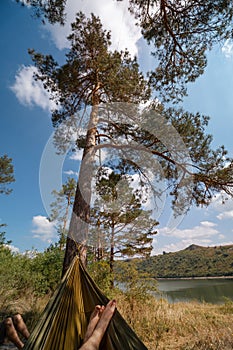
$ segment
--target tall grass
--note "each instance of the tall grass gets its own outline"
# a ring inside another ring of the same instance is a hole
[[[152,297],[147,299],[142,302],[138,301],[130,301],[122,294],[118,299],[119,310],[148,348],[150,350],[195,350],[199,349],[204,350],[233,350],[233,303],[227,302],[223,305],[214,305],[205,303],[191,302],[171,304],[163,299],[157,300]]]
[[[114,295],[117,300],[118,309],[122,315],[148,348],[150,350],[233,350],[233,303],[228,301],[221,305],[214,305],[205,303],[191,302],[170,304],[166,300],[162,299],[158,300],[151,296],[141,300],[130,296],[119,291],[115,291]],[[36,300],[18,300],[18,305],[12,305],[12,307],[17,306],[17,310],[22,311],[27,324],[31,331],[45,305],[48,300],[47,296]]]

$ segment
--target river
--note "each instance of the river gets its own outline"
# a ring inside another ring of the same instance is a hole
[[[158,289],[160,293],[158,297],[162,296],[164,298],[173,303],[181,301],[188,301],[195,300],[201,302],[206,302],[216,304],[224,303],[227,299],[233,301],[233,279],[217,278],[211,279],[170,279],[158,280]]]

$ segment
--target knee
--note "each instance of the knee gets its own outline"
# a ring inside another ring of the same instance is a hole
[[[19,314],[17,314],[13,316],[13,322],[16,324],[21,323],[23,320],[22,316]]]
[[[13,327],[14,326],[13,321],[11,317],[9,317],[4,320],[4,324],[6,328]]]

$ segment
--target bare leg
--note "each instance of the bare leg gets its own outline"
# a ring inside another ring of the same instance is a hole
[[[80,350],[98,350],[99,348],[100,343],[103,337],[106,330],[113,315],[116,307],[116,301],[112,299],[107,305],[102,313],[102,315],[95,328],[92,334],[86,342],[81,346]]]
[[[24,322],[24,321],[21,315],[19,314],[17,314],[13,316],[13,320],[16,330],[22,334],[25,339],[28,339],[30,335],[30,334],[25,323]]]
[[[92,334],[99,320],[104,309],[104,306],[97,305],[91,315],[87,329],[84,340],[84,344],[87,341]]]
[[[6,333],[7,339],[14,343],[18,348],[18,349],[22,349],[24,345],[22,341],[21,341],[15,328],[13,322],[12,318],[6,318],[4,322],[6,329]]]

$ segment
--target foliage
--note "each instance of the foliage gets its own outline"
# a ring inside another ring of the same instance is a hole
[[[210,247],[204,247],[193,245],[179,252],[169,253],[164,252],[163,255],[154,256],[142,261],[139,260],[136,262],[138,270],[146,272],[152,277],[159,278],[159,277],[168,278],[194,277],[223,276],[233,276],[233,245]]]
[[[154,46],[152,53],[155,58],[155,69],[149,73],[150,80],[156,91],[164,101],[179,101],[187,92],[187,83],[195,81],[203,72],[207,64],[207,53],[215,45],[228,39],[232,39],[232,29],[233,7],[231,0],[208,0],[204,2],[197,0],[188,1],[152,0],[129,0],[129,9],[135,16],[144,36],[148,43]],[[65,10],[66,0],[26,0],[35,10],[36,16],[43,16],[53,24],[57,22],[64,23],[65,19]]]
[[[105,256],[109,255],[109,260],[113,262],[114,255],[121,256],[146,256],[150,255],[152,248],[153,237],[156,233],[155,228],[158,223],[150,217],[152,212],[143,209],[141,194],[138,188],[134,190],[130,185],[132,177],[112,171],[108,168],[102,168],[97,179],[96,185],[98,197],[95,202],[94,207],[91,213],[91,222],[94,226],[93,232],[92,236],[96,245],[102,247]]]
[[[39,71],[36,78],[42,80],[46,89],[50,92],[55,93],[50,97],[55,99],[59,105],[59,109],[54,111],[52,118],[55,127],[65,119],[71,118],[78,112],[80,108],[86,105],[93,105],[93,93],[98,93],[98,103],[115,102],[139,102],[148,98],[150,91],[142,75],[139,71],[139,67],[136,58],[132,59],[127,51],[110,51],[111,37],[110,33],[103,29],[102,25],[99,18],[92,14],[90,18],[86,18],[83,13],[79,12],[76,17],[76,21],[72,25],[72,32],[68,38],[71,47],[66,56],[66,62],[63,66],[59,66],[52,56],[48,55],[47,56],[37,53],[33,50],[28,50]]]
[[[232,340],[233,311],[232,302],[228,301],[221,305],[204,304],[195,302],[170,304],[164,300],[155,299],[149,292],[147,286],[151,287],[150,280],[146,274],[136,270],[132,261],[119,263],[125,265],[115,272],[117,281],[122,282],[126,287],[125,293],[117,288],[109,290],[109,272],[107,264],[103,261],[88,264],[88,269],[100,287],[107,296],[116,298],[118,305],[118,310],[140,338],[150,350],[176,350],[187,349],[194,350],[198,349],[225,350],[231,349],[233,345]],[[0,317],[6,316],[11,312],[22,312],[30,331],[38,319],[56,285],[60,280],[60,274],[62,262],[62,255],[58,245],[51,246],[42,253],[30,252],[24,255],[12,253],[9,248],[0,245]],[[120,269],[124,269],[124,274],[120,273]],[[220,246],[215,249],[220,250]]]
[[[202,2],[198,0],[187,1],[153,0],[130,0],[130,9],[135,15],[142,29],[142,33],[147,42],[154,46],[153,54],[157,60],[157,65],[154,71],[150,72],[150,79],[156,91],[163,97],[165,101],[172,100],[173,102],[179,100],[186,94],[187,88],[187,83],[195,81],[204,71],[207,64],[207,53],[217,43],[223,42],[227,39],[232,39],[233,3],[229,0],[209,0]]]
[[[40,296],[46,294],[50,294],[53,292],[60,281],[61,277],[62,264],[64,257],[64,251],[61,251],[59,245],[55,244],[56,245],[52,245],[42,253],[37,253],[35,257],[31,261],[31,270],[33,271],[34,281],[34,290],[36,294]]]
[[[59,241],[60,245],[60,249],[63,249],[65,244],[67,233],[67,226],[69,222],[70,214],[70,209],[72,208],[74,201],[76,186],[76,181],[72,178],[68,177],[67,181],[62,185],[62,189],[59,191],[54,190],[52,193],[56,200],[50,204],[51,209],[51,215],[49,219],[56,222],[58,226],[58,232],[60,237]]]
[[[139,69],[136,58],[132,59],[127,51],[110,51],[111,38],[110,33],[103,29],[102,25],[99,18],[92,14],[90,18],[86,18],[84,14],[80,12],[76,15],[76,20],[72,25],[72,32],[68,38],[70,42],[70,49],[66,55],[66,63],[60,67],[52,56],[45,56],[30,49],[31,56],[37,67],[39,72],[35,77],[44,83],[44,87],[52,94],[51,97],[58,103],[58,109],[54,110],[52,114],[52,120],[55,127],[57,127],[65,120],[71,121],[77,119],[81,123],[84,116],[79,110],[84,107],[92,106],[90,115],[86,121],[89,126],[85,136],[85,141],[83,159],[89,159],[89,170],[91,170],[95,157],[95,147],[98,142],[98,133],[97,126],[99,119],[97,111],[100,103],[119,102],[125,102],[130,103],[144,101],[150,96],[150,90],[147,83]],[[89,217],[89,203],[91,195],[90,186],[93,172],[89,171],[83,176],[85,183],[82,187],[88,190],[88,195],[84,201],[80,188],[77,189],[73,210],[74,214],[71,219],[71,226],[73,227],[73,219],[76,223],[75,215],[83,221],[88,223]],[[67,255],[65,255],[65,268],[68,265],[76,249],[76,245],[71,240],[67,239]],[[59,150],[64,151],[64,144],[63,140],[67,141],[67,133],[71,129],[63,128],[63,138],[60,133],[59,142],[57,145]],[[81,183],[80,178],[82,174],[80,169],[79,184]],[[74,231],[79,232],[77,226]],[[82,162],[81,170],[84,167]]]
[[[66,15],[65,14],[65,10],[66,0],[16,0],[16,2],[20,3],[22,6],[27,5],[31,6],[34,11],[34,15],[38,18],[41,18],[44,24],[46,19],[47,20],[52,24],[59,23],[63,25],[65,22]]]
[[[132,260],[127,260],[123,261],[117,261],[114,271],[114,277],[116,281],[116,285],[120,284],[124,291],[125,296],[132,304],[137,301],[145,301],[151,294],[153,292],[157,291],[157,283],[155,279],[150,276],[147,272],[137,269],[137,267]]]
[[[121,140],[122,153],[127,151],[127,158],[125,162],[128,167],[128,171],[132,173],[137,173],[144,184],[149,181],[144,175],[145,170],[140,165],[144,156],[141,154],[146,153],[149,160],[143,161],[153,169],[154,182],[158,184],[161,179],[161,171],[157,168],[153,168],[153,161],[157,160],[159,163],[163,172],[164,182],[171,196],[173,207],[176,213],[184,213],[189,209],[191,205],[208,205],[215,194],[221,191],[232,196],[233,176],[232,158],[228,157],[227,152],[223,145],[214,150],[211,144],[213,139],[212,135],[206,133],[206,128],[208,127],[209,117],[204,115],[186,112],[181,108],[167,108],[153,103],[150,106],[143,109],[132,118],[126,118],[120,122],[113,120],[109,127],[103,128],[102,134],[105,132],[111,140]],[[150,190],[158,199],[161,194],[152,184]],[[110,147],[115,147],[113,142]]]
[[[0,245],[0,307],[2,310],[15,312],[17,308],[23,309],[25,305],[20,305],[20,303],[25,297],[25,304],[31,302],[44,295],[51,294],[55,289],[60,280],[61,274],[62,263],[64,256],[64,252],[61,251],[57,245],[51,245],[44,253],[38,253],[35,251],[23,254],[17,253],[13,253],[5,243]]]
[[[0,157],[0,194],[8,194],[12,192],[12,189],[8,188],[8,185],[13,182],[15,181],[14,174],[13,176],[14,170],[12,163],[12,159],[7,156],[8,155],[4,155]]]
[[[58,108],[52,112],[53,123],[56,129],[64,120],[69,121],[68,127],[63,127],[59,134],[57,145],[60,152],[64,150],[70,131],[70,125],[77,130],[78,122],[83,124],[86,114],[79,111],[84,107],[91,106],[91,112],[86,121],[89,125],[86,135],[80,140],[77,136],[77,146],[84,147],[83,159],[81,169],[84,168],[84,158],[88,165],[89,170],[84,176],[80,170],[79,182],[84,189],[89,188],[85,201],[79,188],[74,202],[73,211],[77,217],[88,224],[90,215],[89,201],[91,197],[90,185],[92,178],[92,170],[95,159],[95,152],[105,148],[119,149],[121,159],[126,151],[128,172],[132,174],[138,173],[142,176],[143,170],[138,161],[141,153],[136,151],[143,149],[152,158],[158,160],[164,175],[177,213],[186,212],[192,204],[199,205],[208,205],[213,195],[217,192],[223,191],[231,195],[233,184],[233,174],[232,159],[227,157],[227,152],[223,146],[215,150],[211,148],[212,137],[205,132],[208,124],[208,117],[185,112],[181,109],[166,109],[157,103],[153,103],[149,107],[141,108],[135,107],[132,103],[139,103],[147,101],[150,96],[150,85],[139,71],[139,67],[136,58],[132,59],[127,51],[123,52],[110,51],[111,34],[103,29],[99,18],[93,14],[88,18],[81,12],[76,15],[76,20],[72,25],[72,32],[68,38],[70,42],[70,49],[66,55],[66,63],[60,67],[51,55],[45,56],[30,49],[30,54],[38,69],[37,79],[41,80],[53,99],[57,102]],[[119,102],[117,111],[111,106],[105,115],[99,105]],[[69,243],[67,253],[70,258],[77,247]],[[131,104],[126,113],[120,108],[122,102]],[[159,182],[161,176],[160,172],[154,171],[154,182]],[[152,189],[155,196],[159,194]],[[80,231],[76,226],[75,232]],[[81,174],[84,180],[82,185]]]
[[[89,260],[87,267],[88,268],[88,272],[94,280],[97,285],[105,294],[109,296],[113,296],[114,292],[114,290],[112,290],[112,276],[110,273],[109,266],[109,262],[105,260],[95,261],[92,260],[90,256],[89,257],[90,262]]]
[[[9,308],[13,305],[17,304],[18,299],[21,299],[24,295],[26,290],[29,295],[32,290],[32,277],[31,273],[30,264],[26,256],[15,254],[11,251],[9,247],[5,245],[1,245],[0,248],[0,305],[1,309],[5,309]]]

